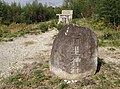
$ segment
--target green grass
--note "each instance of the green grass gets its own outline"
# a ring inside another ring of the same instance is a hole
[[[60,89],[64,89],[68,87],[69,85],[66,83],[61,83],[60,85]]]
[[[13,76],[11,76],[3,80],[6,84],[12,84],[16,86],[19,86],[23,84],[23,82],[19,81],[23,78],[23,74],[19,73]]]
[[[28,87],[40,85],[44,85],[42,83],[45,81],[50,80],[51,76],[49,76],[45,75],[42,71],[38,70],[36,72],[35,70],[32,74],[28,75],[27,75],[23,73],[16,74],[9,77],[5,79],[3,79],[3,81],[5,84],[14,86],[14,88],[17,87],[21,87],[22,86],[26,87],[27,86]]]
[[[61,83],[62,80],[58,78],[55,78],[49,81],[50,85],[53,85]]]

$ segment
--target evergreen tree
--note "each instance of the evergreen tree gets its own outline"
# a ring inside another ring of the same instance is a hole
[[[91,17],[92,15],[92,13],[93,15],[96,9],[95,8],[97,0],[64,0],[63,8],[64,7],[65,8],[74,10],[74,18],[80,18],[84,16],[85,17]]]
[[[107,23],[109,23],[109,22],[113,24],[113,25],[117,25],[120,24],[120,0],[100,0],[99,11],[98,9],[99,13],[98,11],[99,16],[104,18]]]

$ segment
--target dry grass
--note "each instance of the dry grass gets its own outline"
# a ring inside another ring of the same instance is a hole
[[[22,30],[27,27],[27,25],[23,23],[18,24],[14,23],[13,23],[7,28],[10,29],[11,33],[15,33]]]
[[[37,43],[33,41],[27,41],[22,44],[26,46],[31,45]]]

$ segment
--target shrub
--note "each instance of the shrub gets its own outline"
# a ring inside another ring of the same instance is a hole
[[[107,31],[108,32],[104,32],[103,39],[109,39],[113,36],[112,35],[111,33]]]
[[[32,20],[28,20],[30,19],[26,20],[26,24],[32,24]]]
[[[52,20],[49,24],[49,28],[52,28],[57,26],[57,24],[56,20]]]
[[[74,19],[73,18],[72,23],[77,24],[78,20],[79,19]]]
[[[48,31],[48,24],[43,24],[39,26],[39,27],[41,31],[41,32],[46,33],[44,32]]]
[[[62,24],[57,24],[56,28],[59,30],[61,30],[65,24],[60,23]]]
[[[120,39],[120,32],[113,32],[112,35],[112,40]]]
[[[69,85],[66,83],[61,83],[60,88],[60,89],[64,89],[68,87]]]
[[[5,37],[11,33],[10,30],[8,30],[6,26],[1,26],[0,31],[0,37]]]
[[[4,20],[3,23],[4,24],[8,26],[11,24],[10,20]]]

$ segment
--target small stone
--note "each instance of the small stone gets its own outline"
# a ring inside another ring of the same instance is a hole
[[[77,80],[75,80],[75,83],[79,81]]]
[[[70,30],[65,31],[68,32]]]
[[[67,80],[64,80],[64,82],[67,82]]]
[[[66,35],[67,35],[66,31],[65,34]]]
[[[74,79],[73,81],[72,79],[72,83],[75,83]]]
[[[83,81],[83,85],[87,86],[88,85],[96,84],[95,81],[87,79],[83,79],[82,83]]]
[[[69,27],[66,29],[69,30]]]
[[[72,81],[67,81],[67,84],[70,84],[71,82]]]

